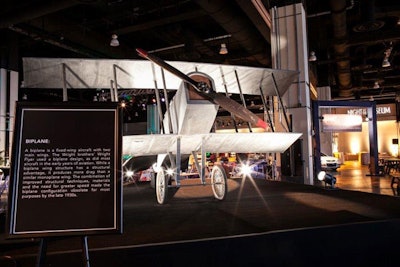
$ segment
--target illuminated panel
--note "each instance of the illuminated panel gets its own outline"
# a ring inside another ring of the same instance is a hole
[[[323,115],[322,124],[322,128],[323,132],[361,132],[362,130],[362,119],[361,115],[357,115],[337,114],[325,114]]]

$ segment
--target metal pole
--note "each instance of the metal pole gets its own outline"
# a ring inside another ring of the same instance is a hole
[[[62,69],[63,85],[63,101],[68,101],[67,89],[66,72],[66,67],[65,63],[62,63]]]
[[[39,245],[39,249],[36,262],[36,267],[44,267],[45,265],[46,260],[47,246],[47,239],[45,238],[41,238],[40,241]]]
[[[176,158],[176,162],[177,182],[176,180],[178,187],[180,184],[180,180],[181,162],[181,138],[179,135],[177,138],[177,147]]]
[[[116,83],[112,80],[110,80],[110,93],[111,101],[113,102],[117,102],[118,100],[118,98],[114,98],[114,83]]]
[[[165,130],[163,124],[163,118],[161,106],[160,95],[158,90],[158,86],[155,71],[155,67],[153,63],[150,65],[152,66],[153,80],[154,80],[155,92],[157,107],[158,114],[159,118],[159,128],[161,128],[162,132],[165,133]]]
[[[161,67],[161,71],[163,83],[163,88],[165,100],[166,106],[166,111],[168,118],[169,123],[168,127],[169,129],[169,133],[172,133],[173,131],[172,127],[172,123],[170,109],[168,96],[166,88],[167,88],[166,83],[164,70]]]
[[[87,236],[83,236],[82,239],[82,253],[84,264],[85,267],[90,267],[89,252],[88,247]]]
[[[260,89],[260,93],[262,101],[264,107],[264,111],[267,113],[268,118],[268,122],[272,132],[275,132],[274,126],[273,126],[270,114],[267,106],[263,92],[261,86],[258,88]]]
[[[206,152],[204,148],[204,137],[202,137],[201,146],[201,173],[200,175],[202,184],[205,184],[205,178],[206,162]]]
[[[288,128],[289,132],[292,132],[291,126],[287,117],[286,111],[284,107],[282,99],[278,90],[278,89],[277,85],[276,80],[273,73],[271,73],[272,78],[274,83],[274,89],[276,94],[278,98],[278,101],[280,105],[283,112],[283,115],[285,119],[286,124]]]
[[[320,145],[320,127],[319,122],[320,124],[319,117],[319,110],[320,106],[319,101],[314,101],[313,104],[313,135],[314,133],[313,142],[314,163],[316,175],[317,174],[318,175],[321,170],[321,164]]]
[[[242,91],[241,86],[238,75],[236,68],[235,71],[235,75],[238,86],[239,91],[241,100],[244,107],[247,108],[246,105],[246,104]],[[248,127],[250,132],[252,132],[251,124],[248,121],[247,123]]]
[[[225,77],[223,72],[222,67],[220,67],[221,75],[221,77],[223,81],[224,89],[225,89],[226,97],[229,97],[228,89],[226,84]],[[231,117],[235,128],[235,132],[239,132],[238,131],[237,123],[236,122],[235,117],[231,112]]]
[[[118,88],[117,75],[116,71],[117,67],[114,63],[113,68],[113,82],[111,91],[110,93],[112,102],[113,101],[118,102],[118,93],[117,95]]]
[[[367,109],[368,118],[369,118],[368,124],[369,134],[370,156],[370,169],[371,175],[379,175],[378,160],[378,149],[377,144],[378,146],[377,135],[377,120],[376,107],[376,103],[373,101]]]

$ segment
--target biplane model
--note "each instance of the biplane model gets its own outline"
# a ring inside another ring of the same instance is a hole
[[[273,95],[280,95],[284,93],[297,75],[295,71],[274,70],[270,69],[199,63],[175,62],[168,63],[141,49],[137,49],[138,54],[147,60],[124,61],[117,60],[52,59],[24,58],[24,68],[25,86],[29,88],[59,88],[61,84],[67,98],[67,86],[71,88],[106,88],[111,86],[111,99],[118,100],[118,89],[123,88],[154,89],[159,90],[158,84],[163,84],[165,88],[178,90],[167,106],[162,123],[162,132],[158,134],[127,135],[123,137],[123,153],[126,157],[125,165],[141,157],[156,157],[155,172],[155,190],[157,202],[161,204],[167,203],[169,188],[181,188],[181,163],[184,156],[193,155],[200,180],[200,185],[211,185],[215,199],[222,200],[227,196],[227,174],[221,165],[215,164],[207,177],[205,167],[205,153],[235,152],[240,153],[284,153],[301,135],[300,133],[284,132],[275,132],[272,125],[253,113],[244,106],[229,98],[228,94]],[[264,132],[234,133],[211,133],[219,107],[229,111],[233,117],[240,119],[256,127],[264,129]],[[161,68],[160,74],[155,71],[155,64]],[[147,167],[151,166],[153,162],[147,162]],[[164,162],[168,161],[168,169]]]

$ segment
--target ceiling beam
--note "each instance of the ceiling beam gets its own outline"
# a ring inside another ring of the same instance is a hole
[[[10,26],[21,23],[26,22],[30,20],[56,12],[79,4],[79,1],[69,0],[60,0],[56,1],[52,0],[51,1],[41,2],[37,3],[37,1],[28,6],[21,8],[15,7],[17,8],[11,8],[12,11],[7,13],[0,16],[0,28],[7,28]]]

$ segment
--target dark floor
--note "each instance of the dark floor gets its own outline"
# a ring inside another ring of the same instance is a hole
[[[336,190],[328,190],[323,187],[260,179],[229,179],[229,193],[227,199],[222,202],[214,200],[210,186],[181,187],[167,205],[156,205],[153,191],[148,184],[132,184],[124,187],[124,230],[122,235],[97,235],[88,237],[90,266],[290,266],[398,266],[398,244],[400,237],[400,198],[394,195],[388,176],[374,180],[369,176],[363,176],[367,170],[348,163],[339,169],[335,175],[338,181]],[[82,250],[80,237],[48,238],[48,246],[46,266],[83,266],[81,254]],[[35,266],[40,239],[28,240],[6,240],[3,230],[0,236],[0,253],[4,258],[0,266],[17,266],[5,264],[14,260],[21,266]],[[190,179],[183,183],[197,183],[197,180]]]

